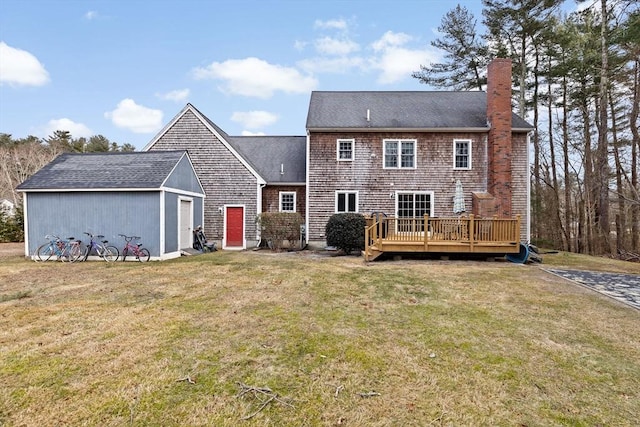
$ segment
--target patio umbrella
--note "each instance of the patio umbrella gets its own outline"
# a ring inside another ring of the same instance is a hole
[[[464,195],[462,184],[460,180],[457,180],[453,202],[453,210],[454,214],[459,215],[466,211]]]

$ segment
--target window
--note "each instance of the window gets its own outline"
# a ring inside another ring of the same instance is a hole
[[[296,192],[279,192],[279,212],[296,212]]]
[[[337,191],[336,194],[336,213],[358,213],[358,196],[357,192],[345,192]]]
[[[416,154],[416,140],[383,140],[384,150],[384,168],[415,168],[416,166],[415,160]]]
[[[471,140],[454,140],[453,145],[454,143],[454,169],[471,169]]]
[[[397,193],[397,202],[396,215],[398,219],[398,231],[403,232],[416,231],[420,232],[424,231],[424,221],[419,221],[423,219],[425,214],[432,216],[432,193]],[[412,221],[403,221],[405,219]]]
[[[337,161],[352,161],[354,158],[354,139],[337,139]]]

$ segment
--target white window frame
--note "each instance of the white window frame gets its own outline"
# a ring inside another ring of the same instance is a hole
[[[429,196],[429,212],[426,213],[431,217],[433,216],[434,208],[435,205],[434,200],[434,191],[396,191],[395,206],[395,210],[394,214],[397,218],[396,225],[396,233],[401,234],[407,231],[413,232],[416,230],[405,230],[401,229],[402,219],[412,219],[423,218],[423,216],[415,217],[415,195],[425,195]],[[414,216],[410,217],[406,216],[399,216],[399,210],[400,196],[405,196],[408,195],[413,195],[414,211]],[[424,230],[417,230],[421,232],[424,232]]]
[[[417,139],[383,139],[383,160],[382,158],[383,165],[383,169],[417,169]],[[403,144],[407,144],[410,143],[413,145],[413,162],[412,166],[402,166],[402,152]],[[387,166],[387,145],[392,143],[396,143],[398,151],[396,155],[396,166]]]
[[[296,212],[296,199],[297,195],[295,191],[280,191],[279,194],[279,212]],[[293,197],[293,210],[283,210],[283,196],[285,196],[286,195],[292,195]]]
[[[472,170],[472,139],[453,139],[453,170]],[[456,161],[458,156],[457,149],[457,143],[467,143],[467,167],[458,167]]]
[[[359,213],[359,192],[357,191],[339,190],[335,192],[335,213]],[[352,211],[347,208],[349,208],[348,204],[348,195],[355,195],[355,210]],[[338,211],[339,201],[339,195],[345,195],[345,211]]]
[[[337,161],[353,161],[355,156],[355,139],[337,139],[336,144],[336,155]],[[341,143],[351,143],[350,156],[349,158],[341,158]]]

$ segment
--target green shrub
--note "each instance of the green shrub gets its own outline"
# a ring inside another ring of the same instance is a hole
[[[293,247],[296,241],[300,240],[300,227],[303,223],[303,218],[299,213],[285,212],[266,212],[258,215],[256,222],[257,222],[261,231],[261,236],[262,240],[268,242],[270,247],[275,250],[282,250],[284,242],[288,242],[288,248]]]
[[[328,245],[344,251],[346,254],[350,254],[353,250],[364,250],[364,231],[366,223],[363,215],[352,213],[333,214],[327,223],[325,230],[327,242]]]
[[[14,216],[9,216],[4,210],[0,209],[0,242],[4,243],[9,242],[19,242],[24,241],[24,236],[23,215],[22,208],[18,206]]]

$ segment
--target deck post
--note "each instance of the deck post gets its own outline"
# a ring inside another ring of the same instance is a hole
[[[369,258],[369,226],[365,225],[365,237],[364,260],[366,262],[368,262]]]
[[[429,218],[428,214],[424,214],[424,223],[423,227],[424,239],[424,249],[426,253],[428,251],[429,233]]]
[[[470,236],[469,242],[469,246],[470,246],[469,250],[472,254],[474,251],[474,242],[476,238],[475,228],[474,221],[474,214],[470,214],[469,216],[469,220],[468,224],[469,228],[469,238]]]
[[[516,216],[516,243],[520,243],[521,239],[520,224],[521,220],[521,216],[522,215],[518,214]]]

